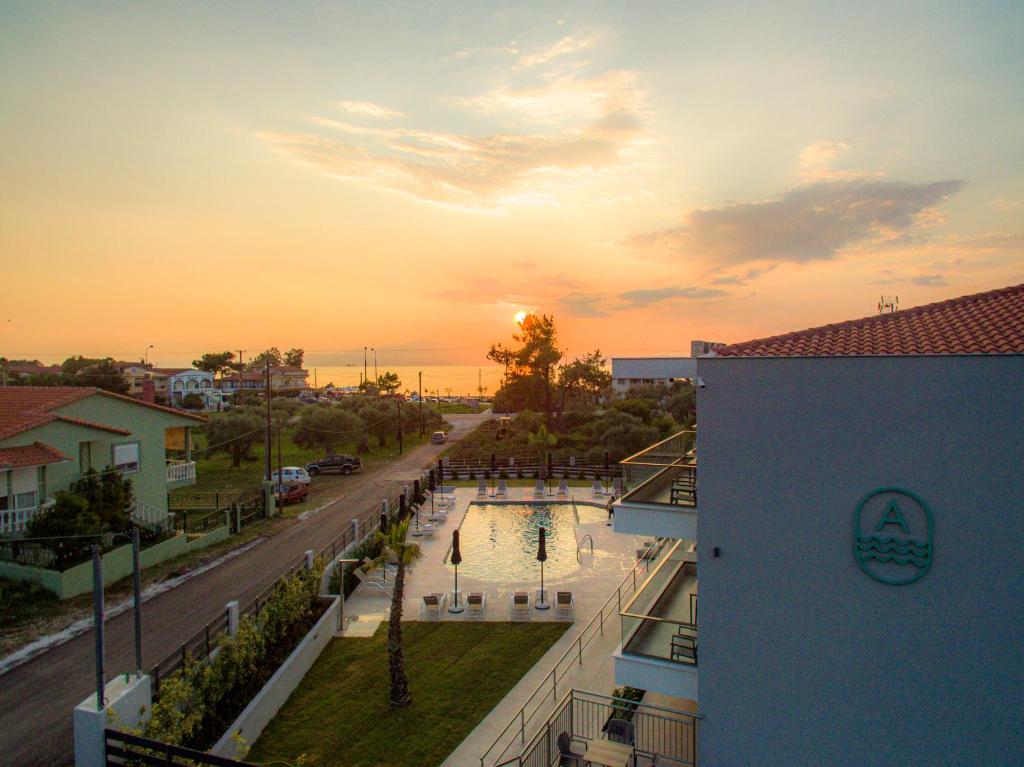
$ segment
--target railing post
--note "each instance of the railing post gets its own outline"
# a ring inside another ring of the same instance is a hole
[[[599,613],[600,627],[600,635],[603,636],[603,606]]]
[[[582,666],[582,632],[578,637],[578,655],[579,665]]]
[[[235,599],[226,604],[228,634],[231,638],[236,636],[239,628],[239,602]]]
[[[556,689],[557,685],[556,674],[556,669],[552,669],[552,674],[551,672],[552,679],[553,695],[553,699],[557,704],[557,693]]]
[[[520,710],[521,726],[521,743],[525,743],[525,706]]]

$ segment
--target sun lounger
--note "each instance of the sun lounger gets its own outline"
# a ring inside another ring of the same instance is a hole
[[[427,537],[432,538],[436,530],[435,524],[423,524],[419,526],[414,526],[410,528],[409,533],[414,537]]]
[[[518,591],[513,593],[511,601],[511,617],[513,621],[520,620],[529,620],[530,616],[530,596],[528,592],[522,591]]]
[[[507,489],[507,484],[505,479],[500,479],[499,478],[495,497],[503,498],[507,497],[508,492]]]
[[[423,596],[421,611],[425,617],[440,617],[443,609],[447,601],[447,595],[443,593],[431,593]]]
[[[482,478],[478,480],[477,493],[477,498],[481,498],[486,497],[487,493],[487,485],[485,479]]]
[[[558,489],[558,495],[561,497],[568,497],[568,480],[564,477],[560,479]]]
[[[564,591],[556,591],[555,608],[555,616],[572,620],[575,618],[575,611],[574,598],[572,592]]]
[[[538,478],[535,483],[534,496],[536,498],[541,498],[545,496],[545,487],[544,480]]]
[[[603,497],[605,493],[600,480],[595,479],[592,483],[592,493],[595,498]]]
[[[486,594],[482,592],[470,592],[467,596],[465,601],[467,617],[482,617],[486,607]]]

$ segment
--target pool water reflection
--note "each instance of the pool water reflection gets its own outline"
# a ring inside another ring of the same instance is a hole
[[[527,581],[539,577],[540,565],[536,558],[540,526],[546,528],[546,550],[545,575],[553,578],[577,572],[580,567],[576,554],[577,542],[576,533],[577,513],[586,521],[597,521],[605,514],[601,509],[580,505],[575,513],[572,504],[527,505],[523,504],[472,504],[469,508],[460,527],[460,547],[462,562],[459,567],[460,576],[491,582]],[[447,568],[453,569],[446,557]]]

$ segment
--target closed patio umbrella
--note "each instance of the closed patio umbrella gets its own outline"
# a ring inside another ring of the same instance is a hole
[[[538,609],[548,609],[549,605],[546,599],[546,595],[544,585],[544,563],[547,559],[546,546],[546,531],[544,527],[539,527],[539,534],[538,549],[536,558],[541,564],[541,585],[539,599],[534,606]]]
[[[464,606],[459,603],[459,594],[457,577],[458,571],[458,566],[462,560],[460,548],[459,529],[454,529],[452,537],[452,548],[450,557],[450,561],[453,565],[455,569],[455,575],[453,596],[453,600],[449,608],[449,613],[459,613],[464,610]]]
[[[435,511],[434,506],[434,493],[436,489],[435,474],[432,468],[429,473],[428,482],[428,488],[430,492],[431,502],[431,514],[433,517]]]

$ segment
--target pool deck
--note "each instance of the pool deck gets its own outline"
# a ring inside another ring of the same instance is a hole
[[[535,499],[533,488],[509,488],[507,499],[479,498],[474,488],[456,488],[454,507],[432,537],[412,537],[421,547],[423,556],[407,575],[402,620],[461,620],[508,621],[512,619],[511,599],[514,591],[530,591],[532,603],[536,601],[540,581],[499,583],[479,581],[459,575],[460,604],[469,592],[479,591],[486,594],[486,605],[483,617],[469,617],[466,612],[450,613],[446,606],[437,617],[425,615],[422,609],[424,594],[446,593],[449,608],[453,601],[454,576],[445,559],[451,544],[453,530],[460,526],[472,503],[546,504],[569,503],[566,499],[553,496]],[[577,542],[590,534],[594,542],[594,554],[587,545],[580,551],[581,563],[578,571],[568,576],[544,579],[548,601],[553,603],[555,591],[571,591],[574,596],[576,620],[589,621],[634,565],[637,550],[645,539],[641,537],[616,534],[603,513],[598,521],[583,522],[575,527]],[[363,584],[345,602],[344,613],[348,623],[347,635],[359,635],[376,627],[376,622],[386,618],[390,604],[390,592],[386,589]],[[570,488],[579,506],[605,506],[607,498],[593,498],[590,488]],[[541,610],[531,606],[527,619],[531,621],[568,620],[565,616],[555,614],[555,609]]]

